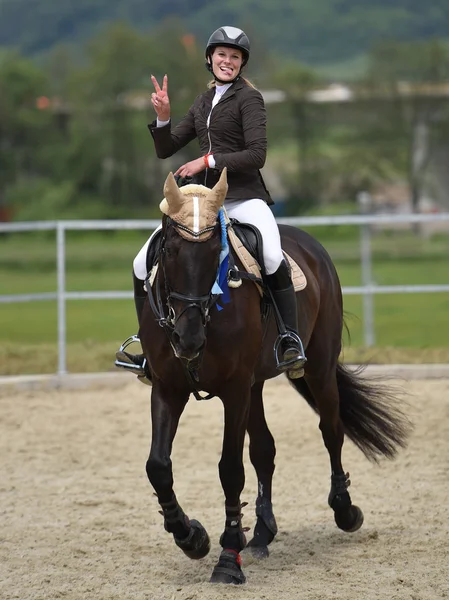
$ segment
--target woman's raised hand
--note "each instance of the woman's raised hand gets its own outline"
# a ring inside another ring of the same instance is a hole
[[[164,76],[161,89],[156,78],[151,74],[151,80],[154,86],[155,90],[151,95],[151,101],[156,113],[159,120],[164,121],[168,121],[170,118],[170,103],[168,95],[168,80],[167,75]]]

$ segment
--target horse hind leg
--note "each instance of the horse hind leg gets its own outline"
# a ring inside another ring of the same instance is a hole
[[[318,414],[320,418],[319,425],[325,445],[329,453],[331,468],[331,487],[328,499],[329,506],[333,509],[335,522],[340,529],[347,532],[353,532],[359,529],[363,523],[363,514],[360,508],[353,505],[348,489],[350,483],[349,474],[344,471],[341,457],[344,438],[344,427],[340,415],[340,401],[335,368],[318,377],[307,377],[301,380],[291,380],[290,382],[303,396],[309,404]]]
[[[256,471],[258,483],[258,493],[256,501],[256,524],[254,530],[253,537],[243,551],[242,556],[246,564],[252,561],[267,558],[269,554],[268,546],[273,540],[277,533],[277,526],[272,507],[272,480],[275,468],[274,462],[276,451],[273,437],[268,427],[265,417],[262,394],[264,382],[260,382],[252,386],[250,411],[247,428],[250,440],[249,449],[250,459]]]

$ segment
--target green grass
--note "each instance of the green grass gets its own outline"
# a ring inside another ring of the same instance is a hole
[[[449,362],[447,317],[449,310],[449,293],[428,294],[376,295],[374,299],[376,349],[363,350],[363,302],[360,296],[345,296],[344,303],[347,323],[351,334],[351,342],[345,337],[345,359],[350,360],[368,359],[377,362],[399,360],[406,362]],[[95,371],[112,369],[114,352],[120,341],[135,331],[136,323],[132,299],[100,301],[68,301],[67,308],[68,366],[70,371]],[[146,239],[147,232],[69,233],[67,240],[67,269],[66,286],[69,291],[110,290],[131,291],[131,265],[134,256]],[[57,321],[56,302],[0,304],[0,374],[55,372],[57,363]],[[449,236],[424,239],[407,232],[379,234],[373,238],[373,281],[380,285],[449,283]],[[54,235],[28,234],[0,236],[0,294],[11,294],[51,292],[56,290],[56,256]],[[343,286],[361,285],[361,276],[357,227],[322,228],[310,227],[309,231],[321,240],[334,260]]]
[[[447,316],[449,309],[449,293],[435,294],[377,295],[374,300],[375,338],[375,345],[379,347],[393,347],[425,350],[431,348],[449,348],[449,343],[447,333]],[[344,303],[346,315],[346,320],[351,336],[351,345],[357,347],[363,347],[364,343],[363,334],[362,301],[359,297],[347,296]]]

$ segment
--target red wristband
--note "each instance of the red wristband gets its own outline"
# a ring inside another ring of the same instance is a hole
[[[208,159],[210,155],[211,157],[212,153],[211,154],[210,152],[206,154],[203,158],[204,162],[206,166],[206,168],[211,168],[209,167],[209,163]]]

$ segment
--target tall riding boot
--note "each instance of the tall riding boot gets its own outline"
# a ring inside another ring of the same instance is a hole
[[[139,335],[133,335],[126,339],[116,353],[116,358],[115,365],[130,371],[138,376],[139,381],[151,385],[151,374],[144,354],[132,354],[124,350],[130,345],[135,342],[140,342]],[[144,306],[147,295],[144,287],[144,283],[133,274],[134,299],[139,329],[140,329],[141,320]]]
[[[266,276],[266,281],[271,292],[273,300],[285,327],[286,331],[281,333],[276,342],[276,355],[279,346],[282,354],[282,360],[278,361],[278,369],[282,371],[287,371],[289,379],[296,379],[304,375],[304,366],[307,360],[304,351],[302,342],[298,334],[298,321],[296,299],[295,293],[290,274],[289,267],[284,259],[274,274]]]

